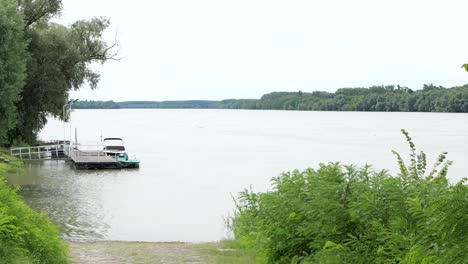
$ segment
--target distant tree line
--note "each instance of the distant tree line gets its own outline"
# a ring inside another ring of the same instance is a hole
[[[231,99],[219,101],[192,100],[188,101],[129,101],[125,102],[103,101],[81,101],[72,106],[77,109],[106,109],[129,108],[189,108],[220,109],[243,109],[288,110],[333,111],[350,111],[425,112],[468,112],[468,85],[449,88],[430,84],[425,86],[420,90],[414,90],[398,85],[374,86],[367,88],[342,88],[333,93],[317,91],[309,93],[303,92],[275,92],[263,95],[260,99]]]

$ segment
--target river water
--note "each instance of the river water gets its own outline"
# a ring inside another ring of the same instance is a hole
[[[25,175],[10,175],[7,180],[22,187],[20,192],[30,206],[39,211],[47,213],[60,227],[65,238],[75,240],[173,241],[197,242],[218,240],[225,237],[224,219],[233,209],[232,195],[250,186],[257,192],[269,189],[271,178],[284,171],[317,166],[321,162],[337,161],[362,165],[366,163],[395,172],[398,166],[390,151],[394,149],[405,155],[408,148],[399,129],[404,128],[409,131],[418,147],[426,151],[431,165],[441,151],[447,151],[454,164],[449,171],[449,176],[452,181],[468,176],[468,114],[328,112],[264,111],[228,110],[77,110],[72,113],[72,128],[78,127],[78,141],[82,144],[92,144],[98,142],[101,136],[123,138],[130,156],[136,155],[141,161],[141,169],[94,171],[73,171],[64,161],[54,161],[27,163]],[[64,124],[56,120],[51,120],[39,135],[43,140],[62,139],[64,135]],[[69,137],[70,125],[66,124],[65,133]]]

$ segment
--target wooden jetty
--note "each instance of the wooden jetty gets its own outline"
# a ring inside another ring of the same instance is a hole
[[[15,147],[10,149],[11,156],[15,157],[21,160],[29,161],[42,160],[65,160],[71,163],[72,167],[79,170],[86,169],[121,169],[122,167],[120,163],[114,157],[106,155],[102,150],[102,146],[83,146],[64,144],[57,144],[53,145],[49,144],[48,145],[28,147]]]
[[[120,163],[113,157],[107,155],[101,151],[91,151],[71,150],[69,154],[70,161],[75,169],[118,169],[122,168]]]

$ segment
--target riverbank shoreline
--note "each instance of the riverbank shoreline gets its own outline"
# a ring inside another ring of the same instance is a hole
[[[67,241],[69,248],[70,260],[74,263],[78,263],[83,264],[90,263],[205,263],[199,253],[193,248],[193,244],[178,242],[167,243],[159,242],[129,242],[115,241],[93,242],[71,242]]]
[[[224,242],[191,243],[187,242],[168,242],[108,241],[80,242],[66,241],[69,248],[69,256],[72,263],[80,264],[109,263],[139,263],[143,264],[162,263],[168,264],[177,263],[243,263],[255,263],[254,258],[246,255],[242,252],[231,248]]]

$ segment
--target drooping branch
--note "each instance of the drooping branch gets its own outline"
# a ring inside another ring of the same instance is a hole
[[[98,61],[102,63],[108,60],[110,60],[119,61],[123,59],[123,57],[118,57],[118,55],[120,51],[120,49],[114,50],[119,47],[118,40],[117,42],[117,37],[115,37],[113,44],[107,47],[100,51],[95,51],[89,55],[88,60],[97,61]]]
[[[112,44],[108,45],[102,38],[103,31],[109,26],[110,22],[107,18],[102,17],[100,18],[94,18],[88,21],[76,21],[71,27],[71,33],[75,39],[77,37],[77,43],[80,43],[79,47],[81,55],[83,55],[82,60],[88,62],[99,62],[103,63],[108,60],[122,60],[118,57],[119,49],[116,48],[119,46],[116,33]]]

